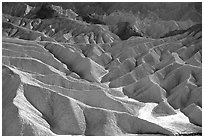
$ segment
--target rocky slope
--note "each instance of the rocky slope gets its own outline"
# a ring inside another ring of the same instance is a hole
[[[30,5],[26,3],[3,3],[2,26],[2,135],[21,135],[25,136],[30,135],[35,135],[39,136],[46,135],[93,135],[97,136],[112,135],[202,135],[202,23],[198,22],[180,21],[158,21],[142,28],[140,23],[136,28],[129,20],[131,18],[124,18],[114,23],[109,22],[108,18],[116,14],[111,14],[101,20],[95,18],[97,15],[87,17],[90,22],[88,24],[79,13],[75,13],[70,9],[64,9],[55,5],[39,4],[42,6]],[[118,14],[117,19],[123,15]]]

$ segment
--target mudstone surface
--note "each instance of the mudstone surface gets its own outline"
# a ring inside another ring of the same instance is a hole
[[[202,24],[200,20],[199,3],[193,4],[183,3],[183,8],[192,8],[187,13],[180,15],[183,10],[172,3],[167,4],[170,10],[165,17],[162,12],[157,12],[161,20],[153,21],[148,24],[139,24],[130,21],[128,17],[121,14],[111,14],[113,10],[122,8],[121,3],[112,3],[108,7],[107,3],[99,3],[83,5],[71,3],[60,4],[56,3],[3,3],[2,24],[2,135],[6,136],[11,135],[15,136],[20,135],[26,136],[31,135],[39,136],[50,135],[92,135],[96,136],[119,135],[202,135]],[[151,9],[158,6],[146,3]],[[105,12],[106,16],[98,14]],[[140,2],[138,7],[143,7]],[[89,12],[94,10],[96,14]],[[174,15],[171,19],[167,19]]]

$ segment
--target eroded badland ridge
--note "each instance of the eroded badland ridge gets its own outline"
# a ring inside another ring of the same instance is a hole
[[[97,136],[110,135],[202,135],[202,14],[202,3],[124,3],[6,3],[2,3],[3,7],[2,20],[2,135],[35,135],[39,136],[48,135],[93,135]],[[132,14],[121,9],[128,9],[133,11]],[[140,7],[140,13],[133,10]]]

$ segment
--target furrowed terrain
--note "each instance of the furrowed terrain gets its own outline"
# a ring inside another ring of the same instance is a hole
[[[202,23],[197,21],[157,21],[148,25],[139,25],[134,28],[132,22],[118,21],[115,24],[110,22],[111,18],[119,15],[111,14],[101,19],[102,16],[87,16],[86,19],[69,9],[63,9],[58,6],[43,5],[34,7],[24,3],[3,3],[2,24],[2,135],[6,136],[11,135],[15,136],[19,135],[24,136],[33,135],[37,136],[66,135],[98,136],[129,135],[202,135]]]

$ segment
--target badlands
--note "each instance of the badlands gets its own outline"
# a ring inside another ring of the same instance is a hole
[[[202,10],[202,3],[77,3],[31,3],[27,2],[17,3],[3,2],[2,7],[2,136],[27,136],[31,135],[38,136],[65,135],[96,136],[170,135],[202,135]]]

